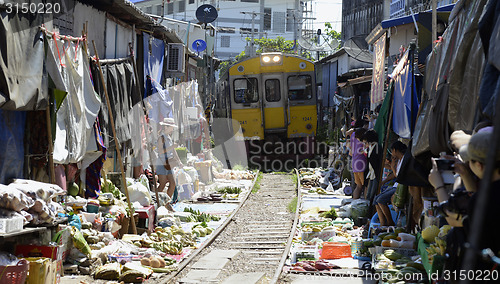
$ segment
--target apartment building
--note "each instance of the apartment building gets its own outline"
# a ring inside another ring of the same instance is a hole
[[[195,14],[197,8],[204,4],[210,4],[217,8],[218,12],[218,19],[212,23],[216,28],[215,56],[221,59],[226,59],[234,57],[239,54],[244,50],[248,43],[245,39],[253,36],[256,38],[275,38],[279,36],[283,37],[287,40],[293,40],[301,34],[301,28],[304,21],[304,13],[310,12],[307,8],[307,4],[313,0],[199,0],[147,0],[134,3],[147,14],[162,15],[167,18],[198,23]],[[161,5],[164,1],[164,7]]]

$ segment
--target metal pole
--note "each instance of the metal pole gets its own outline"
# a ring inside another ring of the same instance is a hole
[[[111,110],[111,106],[103,74],[99,59],[98,53],[94,41],[92,41],[94,49],[96,60],[98,66],[100,78],[102,82],[103,87],[107,105],[109,118],[113,134],[117,156],[118,162],[120,166],[121,173],[122,179],[122,186],[127,198],[127,201],[131,216],[131,220],[132,230],[134,234],[137,234],[137,230],[135,224],[135,220],[133,214],[132,207],[130,201],[129,194],[126,181],[124,168],[123,164],[120,150],[120,146],[116,134],[115,125],[113,115]]]
[[[255,20],[256,14],[253,10],[252,15],[252,21],[251,38],[251,57],[255,56],[254,33]]]

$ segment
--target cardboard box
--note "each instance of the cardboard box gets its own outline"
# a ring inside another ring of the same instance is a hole
[[[56,272],[56,277],[53,282],[45,282],[48,283],[60,283],[60,279],[63,274],[63,254],[64,250],[59,246],[50,246],[28,245],[17,245],[15,251],[15,256],[30,257],[44,257],[52,259],[53,261],[51,264],[51,269],[54,269]]]
[[[57,262],[49,258],[43,257],[30,257],[25,259],[29,262],[29,271],[28,275],[26,279],[26,284],[36,284],[55,283],[57,278],[56,271]]]

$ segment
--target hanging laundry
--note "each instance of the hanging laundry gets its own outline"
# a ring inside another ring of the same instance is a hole
[[[132,64],[130,57],[120,59],[100,60],[101,67],[106,85],[115,124],[115,128],[118,141],[122,144],[130,141],[132,137],[132,129],[137,126],[131,114],[132,107],[141,101],[141,95],[136,82]],[[104,137],[104,145],[109,148],[114,148],[114,143],[109,144],[109,137],[113,136],[103,87],[97,63],[93,62],[91,66],[95,90],[99,93],[102,100],[100,117],[99,117]]]
[[[54,146],[54,162],[61,164],[76,163],[82,161],[87,151],[87,146],[90,139],[94,139],[92,135],[92,131],[94,123],[100,108],[101,100],[94,91],[92,82],[90,78],[89,67],[88,61],[81,42],[64,41],[56,37],[51,38],[47,38],[48,44],[47,58],[46,62],[47,68],[47,72],[54,82],[56,89],[67,92],[66,98],[63,100],[57,113],[56,132]]]
[[[2,148],[0,152],[0,184],[7,184],[10,179],[15,178],[24,178],[23,174],[24,162],[24,138],[25,130],[26,112],[0,110],[0,144]]]
[[[168,90],[162,88],[162,86],[157,82],[148,77],[146,81],[146,87],[147,85],[146,94],[147,96],[144,100],[149,120],[150,118],[152,124],[157,124],[163,121],[164,118],[169,118],[173,117],[173,102],[171,98]]]
[[[99,195],[101,190],[101,170],[106,159],[106,153],[107,149],[104,145],[104,141],[100,129],[99,121],[98,118],[94,125],[94,129],[95,137],[97,144],[98,152],[102,153],[100,157],[88,166],[86,170],[86,186],[85,197],[87,198],[91,197],[96,199]]]
[[[35,27],[43,24],[43,18],[40,14],[32,18],[24,17],[20,17],[13,13],[9,14],[3,11],[0,17],[0,37],[2,40],[0,47],[0,108],[8,110],[36,110],[45,109],[48,104],[48,95],[46,91],[47,85],[47,80],[43,76],[44,41],[41,31]]]
[[[411,138],[412,133],[418,110],[418,106],[412,68],[413,62],[409,57],[410,48],[408,49],[392,73],[392,78],[394,81],[393,129],[396,134],[403,138]]]
[[[165,45],[163,41],[152,37],[148,33],[143,33],[144,64],[144,76],[149,76],[157,82],[162,82],[162,75],[163,67],[165,52]],[[145,81],[145,88],[147,88],[147,84]]]

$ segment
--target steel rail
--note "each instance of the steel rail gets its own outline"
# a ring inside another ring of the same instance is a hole
[[[297,194],[297,200],[295,216],[293,225],[284,251],[279,264],[272,279],[271,278],[270,284],[274,284],[278,282],[282,273],[285,263],[291,248],[293,239],[297,228],[300,210],[301,200],[301,196],[300,187],[301,189],[299,171],[296,169],[294,169],[297,177],[297,184],[296,188]]]
[[[163,283],[172,283],[172,280],[180,274],[187,266],[189,264],[194,260],[196,256],[198,256],[201,251],[212,243],[217,237],[229,224],[233,219],[240,209],[245,203],[248,198],[252,192],[253,188],[254,187],[260,173],[258,169],[252,183],[249,191],[248,191],[239,205],[223,223],[212,233],[209,239],[208,239],[197,249],[187,258],[182,261],[181,262],[177,270],[170,274],[169,274],[167,278],[159,280]]]

